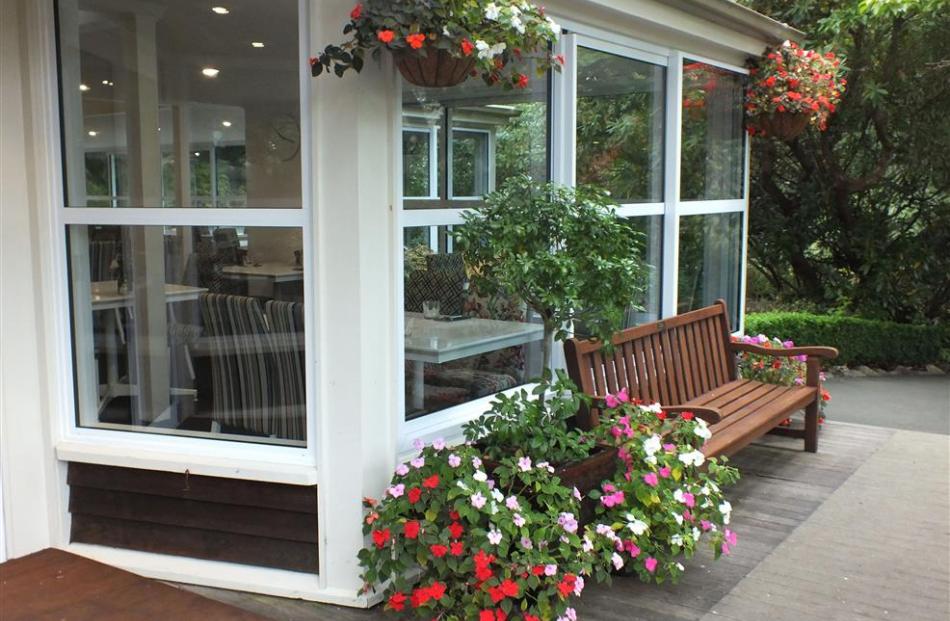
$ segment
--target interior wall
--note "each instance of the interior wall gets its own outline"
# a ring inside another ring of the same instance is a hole
[[[26,0],[1,0],[0,5],[0,164],[0,474],[2,478],[3,526],[7,557],[16,558],[51,545],[53,510],[49,503],[53,456],[47,425],[50,419],[43,374],[45,367],[43,317],[44,300],[39,253],[36,197],[31,184],[36,177],[32,162],[31,111],[24,17]]]

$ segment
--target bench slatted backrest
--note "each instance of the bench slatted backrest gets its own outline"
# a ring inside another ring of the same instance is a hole
[[[646,402],[658,402],[664,405],[679,405],[737,378],[735,364],[728,350],[730,332],[725,303],[720,299],[716,304],[668,319],[627,329],[615,335],[613,352],[607,354],[597,341],[570,339],[564,344],[569,376],[585,394],[603,395],[627,388],[630,395]]]

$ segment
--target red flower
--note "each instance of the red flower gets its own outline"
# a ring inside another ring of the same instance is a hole
[[[565,58],[563,54],[559,54],[555,55],[554,59],[558,64],[563,65],[565,64]]]
[[[524,621],[541,621],[540,617],[533,615],[525,613],[524,616]]]
[[[532,569],[532,574],[536,576],[540,576],[544,574],[544,566],[540,565],[535,565]]]
[[[449,527],[450,533],[452,538],[457,539],[461,538],[464,532],[462,525],[457,522],[453,522]]]
[[[358,20],[362,14],[363,8],[362,3],[357,3],[350,13],[351,20]]]
[[[772,362],[772,367],[773,369],[777,369],[781,368],[782,364],[781,360],[777,359]]]
[[[430,595],[432,599],[439,600],[443,597],[446,591],[446,584],[439,582],[433,582],[428,589]]]
[[[423,481],[423,487],[430,489],[435,489],[438,485],[440,480],[438,474],[434,474]]]
[[[390,30],[381,30],[377,32],[377,39],[383,43],[387,44],[393,41],[395,35],[394,31]]]
[[[317,62],[317,58],[315,57],[310,57],[309,59],[309,63],[312,68]]]
[[[661,411],[656,414],[656,415],[659,420],[666,420],[667,416],[666,412]]]
[[[777,80],[778,79],[774,76],[770,76],[764,81],[765,85],[765,86],[770,87],[774,86]]]
[[[417,539],[420,529],[419,521],[413,520],[409,520],[404,525],[404,534],[407,539]]]
[[[497,609],[495,612],[495,621],[506,621],[507,617],[507,614],[501,609]]]
[[[822,400],[825,401],[830,401],[831,397],[830,393],[826,390],[822,389],[821,394]]]
[[[518,74],[517,78],[517,82],[516,86],[523,89],[527,87],[529,82],[528,76],[524,74]]]
[[[448,514],[451,520],[456,521],[460,520],[460,514],[453,510],[448,512]]]
[[[440,558],[445,556],[449,549],[447,546],[440,544],[434,544],[430,546],[430,550],[435,557]]]
[[[419,501],[422,493],[420,488],[414,487],[409,490],[407,495],[410,503],[414,504]]]
[[[685,421],[689,421],[693,420],[695,416],[692,412],[682,412],[680,416],[681,419]]]
[[[463,543],[456,541],[451,543],[450,544],[450,554],[454,556],[459,556],[463,554]]]
[[[791,89],[797,89],[800,84],[800,80],[793,78],[789,78],[787,84],[788,82],[788,87]]]
[[[463,55],[467,56],[471,55],[474,48],[474,45],[466,38],[461,41],[460,45]]]
[[[493,603],[497,604],[501,601],[506,597],[502,590],[500,586],[489,587],[489,595]]]
[[[517,597],[519,593],[519,588],[518,583],[510,579],[506,579],[501,583],[500,588],[503,594],[508,597]]]
[[[475,574],[476,578],[479,582],[483,582],[489,579],[493,576],[493,571],[486,566],[482,567],[476,565]]]
[[[395,592],[389,599],[387,605],[390,609],[397,611],[401,611],[405,608],[406,595],[401,592]]]
[[[479,621],[495,621],[495,616],[493,610],[485,609],[480,612],[479,617]]]
[[[406,36],[406,40],[409,44],[412,49],[419,49],[423,46],[425,39],[425,35],[420,33],[414,33]]]
[[[382,549],[388,542],[390,538],[390,532],[389,528],[381,530],[376,530],[372,531],[372,537],[377,548]]]
[[[572,574],[566,574],[564,578],[557,586],[557,588],[561,595],[562,599],[568,597],[574,590],[576,583],[576,576]]]
[[[422,605],[426,603],[431,597],[429,590],[426,588],[418,588],[413,591],[410,602],[413,608],[417,608]]]

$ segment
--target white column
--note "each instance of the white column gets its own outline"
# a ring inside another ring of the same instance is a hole
[[[677,314],[678,263],[679,257],[679,218],[678,209],[680,197],[681,162],[682,84],[682,55],[678,52],[674,52],[670,55],[667,77],[666,110],[666,156],[664,182],[664,220],[662,286],[662,304],[661,313],[663,317],[671,317]]]
[[[395,460],[397,425],[396,391],[393,382],[395,306],[393,268],[393,161],[398,145],[394,120],[399,111],[394,70],[386,53],[382,67],[368,58],[361,74],[348,73],[342,80],[331,74],[311,80],[312,144],[316,146],[308,176],[313,182],[316,247],[309,252],[317,262],[316,293],[319,320],[317,366],[317,443],[319,471],[320,569],[322,586],[329,592],[352,597],[361,587],[356,552],[363,546],[361,498],[365,495],[379,497],[389,479]],[[341,18],[351,7],[351,0],[334,0],[311,4],[311,49],[317,50],[340,37]]]

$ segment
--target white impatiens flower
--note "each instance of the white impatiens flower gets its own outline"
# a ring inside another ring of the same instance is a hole
[[[698,467],[704,463],[705,457],[702,452],[698,450],[686,453],[681,453],[678,457],[679,461],[686,465],[694,465]]]
[[[694,434],[703,439],[708,441],[712,434],[707,425],[705,421],[701,419],[697,419],[697,423],[694,429]]]
[[[480,482],[484,482],[488,479],[486,472],[479,470],[474,473],[473,479]]]
[[[503,53],[507,47],[507,43],[502,42],[492,45],[490,49],[491,56],[495,56],[499,55]]]
[[[513,28],[521,34],[525,34],[525,27],[521,19],[517,15],[513,15],[510,22],[511,27]]]
[[[681,489],[676,489],[673,494],[674,500],[675,500],[680,503],[684,503],[685,502],[685,498],[684,493]]]
[[[491,55],[491,47],[488,43],[483,40],[476,40],[474,45],[477,51],[478,57],[482,59],[489,58]]]
[[[693,529],[693,539],[698,542],[701,536],[701,532],[699,528],[695,527]]]
[[[496,489],[492,489],[491,494],[494,499],[498,502],[500,502],[504,500],[504,495],[500,490]]]
[[[699,494],[707,497],[710,493],[710,488],[707,486],[709,485],[705,485],[700,489]]]
[[[494,545],[499,545],[503,538],[502,532],[494,529],[488,532],[487,537],[490,543]]]
[[[648,456],[652,456],[661,450],[662,444],[660,436],[654,433],[652,436],[643,442],[643,447],[644,451]]]
[[[624,559],[616,552],[612,554],[611,559],[612,563],[616,570],[620,570],[624,565]]]
[[[682,525],[684,520],[683,516],[679,513],[673,512],[672,514],[674,518],[677,523],[677,525]]]
[[[498,20],[500,15],[501,11],[500,7],[493,2],[492,2],[485,6],[484,13],[486,18],[490,20]]]
[[[727,525],[730,523],[731,514],[732,508],[731,504],[727,500],[723,500],[723,501],[718,507],[719,511],[723,517],[723,523]]]
[[[658,414],[662,412],[662,406],[658,403],[652,403],[654,404],[646,405],[642,406],[644,410],[651,413]]]
[[[554,20],[549,17],[545,17],[549,28],[552,34],[557,35],[561,34],[561,29],[560,25],[555,22]]]
[[[648,524],[641,520],[637,519],[633,519],[627,523],[627,527],[637,536],[644,534],[648,528]]]
[[[685,571],[685,568],[681,563],[677,562],[676,565],[677,568],[681,571]]]
[[[650,455],[644,458],[644,462],[648,463],[655,466],[658,462],[656,456],[654,455]]]
[[[670,541],[670,545],[678,546],[682,547],[684,542],[683,537],[678,533],[671,536]]]

